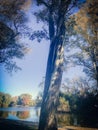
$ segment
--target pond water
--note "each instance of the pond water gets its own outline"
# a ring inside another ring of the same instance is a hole
[[[3,118],[7,119],[20,120],[26,121],[39,122],[40,110],[40,108],[38,107],[10,107],[8,108],[0,108],[0,117]]]
[[[40,111],[40,107],[11,107],[9,108],[0,108],[0,117],[3,118],[8,119],[19,120],[28,121],[35,122],[39,122]],[[66,114],[61,114],[63,113],[59,114],[58,115],[58,122],[59,126],[73,125],[76,126],[90,127],[94,127],[98,128],[98,116],[84,115]]]

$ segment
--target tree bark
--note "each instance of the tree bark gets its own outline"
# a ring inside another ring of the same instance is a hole
[[[41,110],[41,114],[39,124],[39,130],[55,130],[59,129],[57,127],[57,116],[56,118],[58,99],[59,95],[59,91],[61,83],[62,76],[63,72],[63,54],[64,52],[63,45],[62,41],[59,40],[59,38],[55,37],[54,40],[51,45],[50,48],[48,60],[48,64],[47,68],[46,77],[44,93],[43,100],[41,108],[42,108]]]
[[[71,0],[67,0],[69,1],[59,1],[59,3],[56,1],[52,1],[52,5],[51,3],[49,7],[48,6],[49,14],[49,21],[48,19],[50,42],[50,48],[48,58],[46,73],[44,89],[43,95],[43,99],[41,109],[41,111],[39,123],[39,129],[37,130],[56,130],[58,129],[57,122],[57,108],[59,96],[59,91],[61,84],[62,77],[63,71],[63,66],[64,50],[64,46],[63,48],[64,42],[64,38],[66,29],[65,28],[65,15],[69,5],[71,2]],[[56,2],[58,6],[58,8],[56,8],[58,11],[55,12],[55,5],[54,2]],[[54,18],[55,13],[58,13],[55,22],[55,16]],[[54,9],[53,7],[54,5]]]

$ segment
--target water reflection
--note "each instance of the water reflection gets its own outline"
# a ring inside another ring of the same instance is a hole
[[[5,110],[6,109],[2,110],[0,108],[0,118],[3,118],[17,120],[22,120],[26,121],[39,122],[40,110],[40,108],[36,108],[38,107],[34,108],[27,108],[27,111],[26,108],[18,108],[20,109],[16,108],[9,108]],[[58,116],[58,122],[59,126],[73,125],[76,126],[81,126],[85,127],[83,126],[90,127],[98,127],[98,117],[96,116],[97,117],[90,115],[81,115],[69,114],[65,114],[59,113]]]
[[[40,108],[27,108],[27,111],[26,108],[21,108],[17,109],[19,108],[15,108],[11,109],[13,108],[9,108],[7,109],[1,109],[0,112],[0,118],[3,118],[17,120],[23,120],[27,121],[38,122],[39,120],[40,112]]]
[[[7,118],[8,116],[8,112],[7,111],[3,112],[5,111],[0,111],[0,117],[3,118]]]
[[[8,113],[14,116],[17,116],[17,112],[15,111],[12,111],[8,112]]]
[[[30,117],[30,112],[28,111],[22,111],[24,112],[18,111],[16,115],[18,118],[22,119],[26,119]]]
[[[30,111],[16,111],[18,112],[12,111],[13,112],[7,111],[0,111],[0,117],[2,118],[6,118],[11,117],[11,115],[19,118],[20,119],[26,119],[30,117]]]

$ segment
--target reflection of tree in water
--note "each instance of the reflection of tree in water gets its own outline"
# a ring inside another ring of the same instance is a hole
[[[9,113],[15,116],[17,115],[17,112],[16,111],[13,111],[9,112]]]
[[[7,118],[8,116],[8,112],[6,111],[0,111],[0,117],[3,118]]]
[[[39,117],[40,115],[40,109],[36,109],[36,116]]]
[[[18,111],[16,116],[21,119],[28,119],[26,118],[30,117],[30,112],[28,111]]]

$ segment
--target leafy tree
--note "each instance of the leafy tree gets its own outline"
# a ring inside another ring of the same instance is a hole
[[[91,85],[91,83],[87,82],[89,81],[81,78],[80,79],[71,81],[67,84],[66,85],[64,83],[63,86],[63,91],[61,91],[60,96],[62,98],[69,102],[69,104],[71,112],[76,113],[88,114],[95,115],[96,115],[98,111],[97,107],[98,109],[98,97],[97,99],[98,94],[96,94],[96,88],[92,87],[93,85],[94,87],[93,83],[92,86]],[[64,89],[64,85],[65,85],[65,92]]]
[[[0,34],[0,65],[2,65],[3,64],[7,70],[11,70],[19,68],[13,60],[15,58],[22,58],[24,55],[26,47],[25,47],[21,44],[19,44],[19,40],[16,39],[19,39],[19,28],[23,26],[24,21],[26,21],[26,18],[24,14],[25,4],[28,3],[24,0],[16,1],[18,0],[10,0],[12,1],[6,0],[0,0],[0,31],[1,29]]]
[[[0,107],[2,107],[3,95],[2,91],[1,93],[0,91]]]
[[[11,101],[11,95],[9,94],[4,94],[2,98],[2,107],[8,107]]]
[[[18,100],[18,96],[15,96],[11,98],[11,103],[10,101],[9,107],[12,107],[17,105]]]
[[[98,82],[97,77],[98,79],[97,72],[97,42],[95,45],[95,43],[97,40],[97,34],[98,32],[96,28],[97,24],[96,19],[98,18],[97,13],[97,2],[93,1],[91,1],[87,0],[87,1],[82,7],[75,15],[70,17],[70,18],[66,24],[67,25],[68,35],[72,35],[68,41],[70,43],[66,46],[66,50],[71,54],[65,54],[65,64],[67,63],[68,68],[75,65],[81,65],[83,67],[83,71],[87,74],[88,78],[93,82],[95,86],[98,86]],[[73,31],[71,28],[73,25]],[[67,69],[66,65],[65,66]]]
[[[47,32],[46,28],[41,31],[37,31],[32,34],[31,39],[33,40],[37,35],[39,42],[41,38],[46,38],[50,40],[50,46],[47,64],[46,74],[45,81],[43,97],[43,101],[42,102],[40,119],[39,126],[39,130],[57,130],[57,116],[56,118],[57,105],[59,94],[59,90],[61,83],[63,71],[63,64],[64,46],[66,29],[65,22],[68,17],[68,16],[70,13],[72,8],[76,6],[77,3],[78,5],[80,1],[74,0],[57,0],[59,1],[53,0],[49,0],[51,1],[45,0],[37,0],[37,2],[38,6],[42,5],[43,9],[42,7],[39,12],[35,12],[36,17],[40,20],[47,24],[48,26],[48,32]],[[47,35],[48,34],[48,37]]]
[[[58,111],[65,112],[69,112],[70,110],[69,104],[68,99],[67,101],[64,97],[60,97],[59,102]]]
[[[21,105],[25,105],[23,106],[30,105],[32,104],[32,95],[28,94],[21,94],[18,99],[18,104]]]
[[[5,68],[9,70],[13,70],[15,66],[15,68],[19,68],[17,67],[15,62],[13,62],[13,58],[22,58],[24,55],[24,49],[23,45],[20,45],[20,44],[16,42],[15,38],[15,34],[12,29],[11,29],[4,24],[2,23],[0,23],[0,28],[1,32],[0,37],[0,63],[1,65],[4,64]]]
[[[98,24],[98,1],[93,1],[87,0],[86,4],[85,4],[79,12],[75,15],[76,19],[76,24],[75,28],[78,32],[79,33],[82,35],[89,44],[89,45],[85,50],[89,56],[92,62],[92,67],[90,65],[89,69],[91,67],[93,72],[94,72],[94,77],[97,81],[97,87],[98,85],[98,41],[97,43],[98,39],[98,32],[97,28]],[[80,17],[83,15],[85,17]]]

